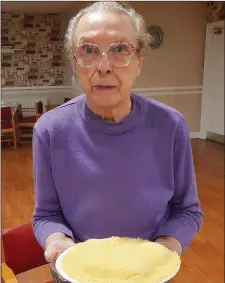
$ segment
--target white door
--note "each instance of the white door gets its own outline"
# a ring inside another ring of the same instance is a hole
[[[224,135],[224,23],[217,24],[219,25],[214,24],[208,27],[208,35],[206,39],[209,42],[206,42],[205,65],[203,91],[202,116],[204,130],[214,133]]]

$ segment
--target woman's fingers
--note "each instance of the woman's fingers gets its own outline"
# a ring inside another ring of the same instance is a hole
[[[71,239],[67,238],[67,239],[59,241],[54,241],[49,243],[45,251],[44,255],[47,262],[50,262],[54,260],[63,252],[67,249],[75,245],[75,244]]]

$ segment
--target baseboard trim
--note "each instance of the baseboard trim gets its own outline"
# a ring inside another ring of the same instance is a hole
[[[200,132],[190,132],[190,139],[197,139],[201,138]]]

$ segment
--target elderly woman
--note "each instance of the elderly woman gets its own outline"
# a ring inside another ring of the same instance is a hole
[[[36,207],[33,216],[33,228],[35,236],[45,251],[46,259],[51,263],[62,251],[78,242],[82,242],[91,238],[104,238],[114,236],[142,238],[160,243],[181,254],[188,247],[201,225],[202,217],[197,192],[188,128],[183,116],[175,110],[158,102],[131,92],[132,87],[141,70],[144,53],[148,47],[149,39],[144,23],[140,15],[127,5],[110,1],[95,3],[81,11],[70,21],[66,37],[66,44],[76,78],[84,94],[48,112],[40,118],[34,128],[33,151]]]

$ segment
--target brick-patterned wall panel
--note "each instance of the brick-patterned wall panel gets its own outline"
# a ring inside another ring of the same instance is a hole
[[[223,1],[210,1],[208,2],[207,3],[207,18],[208,22],[216,22],[221,20],[225,20],[225,5]]]
[[[60,38],[60,14],[45,14],[23,13],[15,13],[3,12],[1,22],[1,33],[2,51],[1,56],[2,78],[2,87],[17,86],[46,86],[63,85],[64,81],[65,67],[63,60],[63,42]]]

